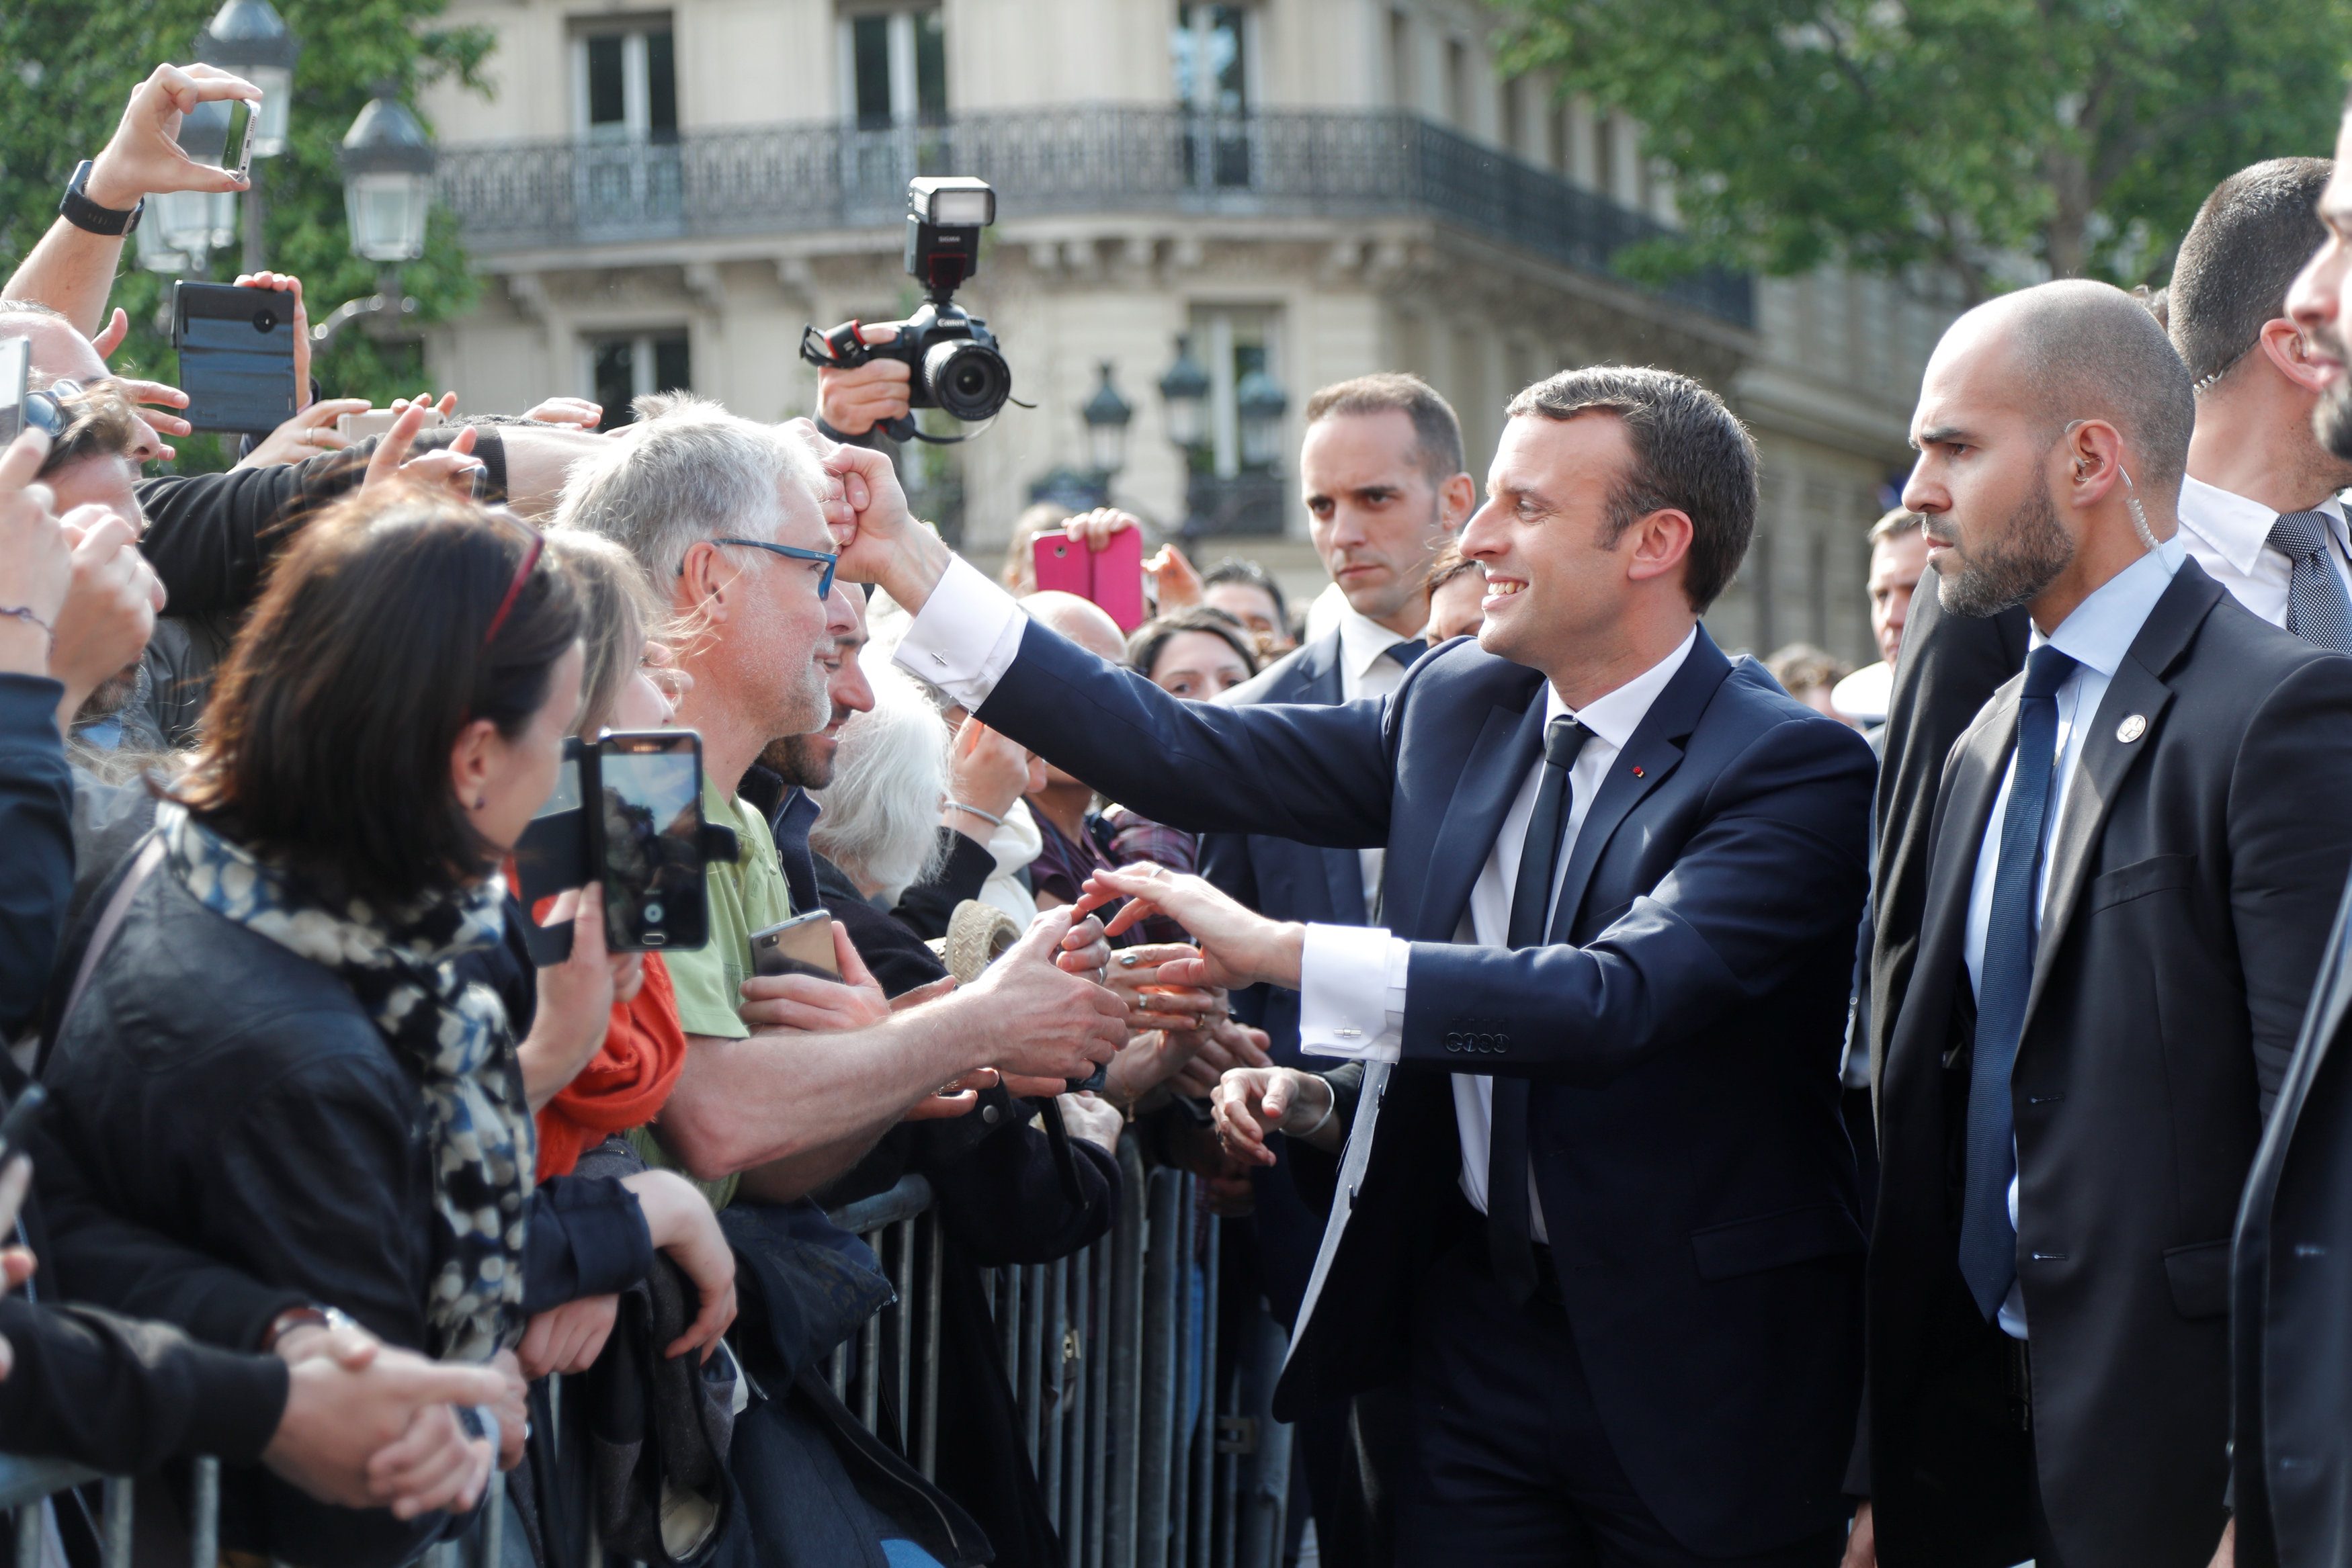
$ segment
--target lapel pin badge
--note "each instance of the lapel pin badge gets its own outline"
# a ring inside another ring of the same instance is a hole
[[[2134,714],[2126,717],[2119,725],[2116,733],[2118,741],[2126,744],[2136,741],[2147,732],[2147,722],[2144,716]]]
[[[1637,765],[1632,768],[1633,776],[1638,779],[1644,776],[1643,768]]]

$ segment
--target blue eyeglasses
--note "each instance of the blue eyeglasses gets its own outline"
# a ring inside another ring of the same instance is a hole
[[[829,597],[837,569],[838,555],[745,538],[722,538],[708,541],[715,545],[743,546],[761,549],[790,559],[827,563],[817,586],[817,595],[821,600]],[[685,564],[682,560],[677,574],[683,576]]]

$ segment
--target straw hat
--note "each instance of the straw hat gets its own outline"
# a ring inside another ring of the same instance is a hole
[[[947,935],[928,944],[958,979],[967,984],[976,980],[986,967],[1020,940],[1022,926],[1002,909],[977,900],[963,900],[952,911]]]

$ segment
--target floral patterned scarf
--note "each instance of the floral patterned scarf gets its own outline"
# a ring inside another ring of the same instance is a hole
[[[483,1361],[516,1340],[522,1326],[524,1229],[532,1181],[534,1134],[502,1005],[489,988],[459,979],[450,960],[499,941],[502,931],[502,879],[383,915],[358,900],[340,913],[319,907],[293,889],[282,873],[166,801],[157,814],[170,869],[198,903],[333,972],[350,988],[393,1050],[422,1081],[431,1146],[439,1263],[425,1309],[434,1354],[448,1360]]]

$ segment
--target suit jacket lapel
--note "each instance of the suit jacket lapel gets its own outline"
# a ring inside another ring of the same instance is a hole
[[[1553,942],[1568,941],[1603,847],[1632,810],[1669,775],[1684,758],[1684,744],[1731,667],[1702,628],[1683,664],[1657,697],[1601,780],[1572,844],[1549,935]]]
[[[1528,687],[1527,706],[1517,711],[1498,706],[1492,709],[1466,759],[1433,847],[1423,896],[1405,935],[1413,940],[1449,942],[1459,925],[1472,890],[1492,850],[1498,828],[1539,752],[1547,706],[1546,687],[1539,680]]]
[[[2098,840],[2116,796],[2137,762],[2158,744],[2164,713],[2171,699],[2169,688],[2128,655],[2112,677],[2096,715],[2092,717],[2045,862],[2042,916],[2026,1016],[2030,1019],[2054,954],[2060,946],[2094,859]],[[2147,722],[2129,740],[2120,738],[2119,724],[2135,714]]]
[[[2163,716],[2172,695],[2162,678],[2188,650],[2195,632],[2224,591],[2191,560],[2183,562],[2148,615],[2112,679],[2086,735],[2046,863],[2043,915],[2024,1021],[2029,1029],[2054,954],[2062,945],[2114,800],[2140,757],[2160,744]],[[2124,740],[2120,725],[2135,714],[2146,721]]]

